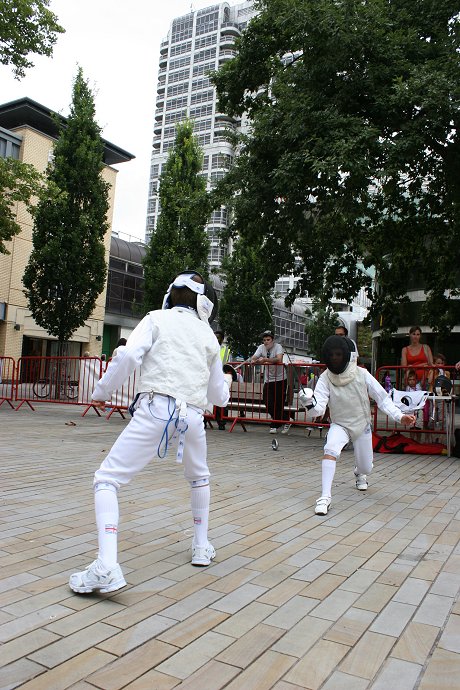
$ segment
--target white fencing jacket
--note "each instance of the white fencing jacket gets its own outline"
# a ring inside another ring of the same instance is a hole
[[[356,440],[362,434],[369,423],[371,418],[369,400],[369,396],[374,399],[380,410],[399,423],[404,413],[397,408],[386,391],[368,371],[358,366],[354,380],[344,386],[335,386],[328,377],[328,370],[324,371],[319,378],[314,391],[316,406],[307,412],[308,416],[315,417],[324,414],[327,406],[329,406],[331,421],[345,428],[348,432],[352,440]]]
[[[229,386],[224,377],[220,355],[220,346],[212,330],[208,324],[200,320],[195,310],[184,307],[149,312],[137,326],[128,338],[127,345],[119,350],[95,388],[92,395],[93,400],[109,400],[113,391],[120,387],[137,367],[141,367],[141,376],[137,387],[139,393],[150,392],[160,393],[204,410],[208,401],[213,404],[223,407],[227,405],[229,398]]]

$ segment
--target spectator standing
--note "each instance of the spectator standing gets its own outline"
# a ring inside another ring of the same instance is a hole
[[[251,362],[264,365],[264,384],[263,397],[266,408],[273,420],[286,420],[282,430],[284,434],[288,433],[291,425],[288,421],[290,416],[285,411],[287,384],[285,369],[283,362],[283,350],[280,344],[274,342],[274,333],[270,330],[266,330],[261,335],[262,343],[251,358]],[[270,427],[270,433],[276,434],[278,429],[282,424],[277,421],[272,421]]]
[[[422,389],[426,389],[426,382],[427,368],[433,365],[433,358],[431,348],[426,344],[421,344],[421,338],[422,332],[420,326],[412,326],[409,331],[410,344],[402,348],[401,357],[401,366],[414,369],[417,379],[421,383]],[[407,381],[407,373],[405,375]]]

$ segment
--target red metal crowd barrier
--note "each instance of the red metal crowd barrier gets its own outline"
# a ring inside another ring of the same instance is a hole
[[[15,380],[16,366],[14,358],[0,356],[0,407],[5,401],[13,410],[14,408],[13,402],[14,398]]]
[[[231,423],[229,431],[233,431],[236,424],[240,424],[245,432],[245,423],[257,423],[283,425],[289,424],[310,429],[318,428],[320,431],[329,425],[328,421],[323,418],[311,419],[307,416],[305,410],[299,403],[298,396],[299,390],[302,386],[314,389],[319,376],[324,369],[324,365],[303,363],[262,365],[244,362],[244,363],[233,362],[232,365],[238,373],[238,380],[232,383],[229,403],[219,416],[222,421]],[[277,375],[283,368],[285,376],[279,381],[275,381],[267,385],[263,380],[265,366]],[[213,416],[206,415],[206,419],[216,419],[215,409]]]
[[[105,418],[109,419],[114,413],[118,413],[125,420],[125,413],[135,398],[137,385],[140,375],[140,370],[136,369],[126,380],[121,387],[113,392],[110,400],[105,401],[108,413]],[[81,416],[85,416],[90,409],[93,409],[100,417],[101,415],[98,408],[91,404],[91,393],[87,401],[87,407]],[[101,371],[101,375],[105,372],[111,360],[108,360],[105,364],[104,371]]]
[[[450,450],[450,443],[454,433],[455,417],[455,396],[451,395],[438,397],[434,393],[429,398],[423,410],[416,411],[416,425],[409,431],[416,440],[427,442],[438,441],[445,444]],[[392,387],[400,391],[406,391],[407,381],[407,373],[415,367],[409,366],[383,366],[376,370],[375,378],[385,387],[385,379],[390,381]],[[374,410],[374,422],[373,427],[375,433],[381,432],[389,434],[408,429],[397,424],[381,413],[375,405]],[[426,367],[420,379],[421,389],[432,392],[432,383],[435,378],[435,373],[438,367]],[[454,366],[445,366],[441,368],[447,373],[453,384],[452,394],[459,383],[459,375]]]
[[[41,402],[67,404],[84,404],[90,401],[92,391],[101,375],[101,359],[94,357],[90,358],[74,357],[22,357],[17,361],[14,391],[14,399],[21,402],[15,410],[19,410],[26,403],[32,410],[34,404]]]

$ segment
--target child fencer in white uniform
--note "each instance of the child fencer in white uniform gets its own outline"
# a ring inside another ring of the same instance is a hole
[[[346,337],[333,335],[327,338],[323,346],[322,361],[328,366],[319,378],[313,394],[308,390],[300,394],[299,398],[306,408],[308,417],[322,416],[329,405],[331,422],[326,439],[322,464],[322,496],[316,501],[315,514],[326,515],[331,505],[331,490],[337,462],[345,445],[352,440],[354,449],[356,465],[354,470],[357,489],[364,491],[368,488],[367,476],[373,469],[373,452],[369,396],[375,400],[379,408],[396,422],[409,426],[415,424],[415,417],[410,414],[405,414],[395,406],[387,392],[367,370],[357,366],[355,347],[353,341]]]
[[[162,309],[148,313],[131,334],[125,347],[120,349],[93,391],[92,402],[96,408],[105,409],[105,402],[137,367],[143,367],[133,417],[128,425],[120,435],[97,471],[94,478],[95,506],[99,551],[97,559],[83,571],[70,576],[69,587],[79,593],[115,591],[126,585],[117,557],[117,537],[119,514],[117,493],[157,455],[162,456],[168,444],[177,441],[177,460],[183,463],[185,479],[190,483],[194,535],[192,543],[192,565],[207,567],[215,556],[215,550],[208,540],[208,521],[210,497],[209,474],[203,415],[207,402],[223,407],[228,404],[231,376],[223,373],[218,342],[208,322],[213,318],[217,309],[217,299],[212,287],[195,271],[185,271],[174,280],[165,296]]]

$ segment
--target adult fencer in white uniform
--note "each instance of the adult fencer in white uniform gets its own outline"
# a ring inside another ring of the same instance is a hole
[[[316,501],[315,514],[326,515],[331,505],[331,493],[336,464],[345,445],[353,440],[356,465],[354,469],[356,488],[363,491],[368,488],[367,476],[373,469],[373,452],[369,396],[375,400],[380,410],[397,422],[407,425],[413,425],[416,421],[414,415],[404,413],[397,408],[385,390],[367,370],[357,366],[356,350],[353,341],[347,337],[334,335],[326,339],[322,349],[322,360],[328,368],[320,375],[313,394],[310,390],[304,390],[298,398],[306,408],[308,417],[322,416],[329,405],[331,423],[326,438],[322,463],[322,496]]]
[[[135,476],[158,454],[162,458],[169,444],[177,443],[177,460],[183,464],[185,478],[190,484],[194,534],[192,544],[192,565],[207,566],[215,556],[215,550],[208,540],[208,522],[210,495],[206,440],[202,413],[208,402],[224,408],[228,402],[231,376],[223,373],[218,342],[208,322],[213,318],[217,309],[217,298],[212,287],[195,271],[187,271],[176,277],[165,296],[162,309],[149,312],[131,334],[125,347],[120,349],[93,391],[92,402],[96,408],[105,409],[105,402],[136,368],[141,367],[141,376],[132,420],[120,435],[97,471],[94,478],[95,506],[99,551],[97,559],[83,571],[70,576],[69,587],[79,593],[115,591],[126,585],[117,557],[117,537],[119,517],[117,491]]]

